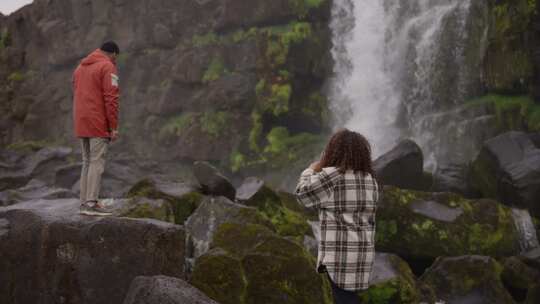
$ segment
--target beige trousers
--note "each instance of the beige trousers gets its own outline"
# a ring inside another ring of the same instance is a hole
[[[96,202],[98,201],[101,184],[101,177],[104,171],[105,165],[105,158],[110,140],[107,138],[81,138],[81,146],[83,162],[80,183],[80,199],[81,203],[92,201]]]

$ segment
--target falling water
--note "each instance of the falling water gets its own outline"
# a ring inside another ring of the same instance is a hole
[[[461,0],[334,0],[332,26],[334,41],[333,56],[336,61],[331,96],[336,128],[347,127],[365,134],[374,145],[375,155],[384,152],[402,138],[411,137],[422,147],[429,165],[433,167],[438,159],[447,157],[454,143],[445,138],[449,129],[457,133],[462,132],[459,127],[447,128],[452,122],[444,113],[451,112],[469,97],[477,93],[481,76],[478,72],[484,51],[483,46],[487,37],[487,9],[483,1]]]
[[[539,241],[537,236],[535,227],[530,214],[527,210],[512,208],[512,214],[514,221],[515,226],[519,234],[519,238],[520,248],[522,252],[526,252],[540,247]]]

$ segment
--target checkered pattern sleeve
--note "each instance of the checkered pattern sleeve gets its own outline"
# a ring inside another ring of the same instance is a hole
[[[339,171],[335,168],[331,167],[332,168],[324,168],[321,172],[316,172],[309,168],[303,171],[300,177],[300,179],[296,187],[295,194],[299,202],[309,208],[320,208],[320,206],[327,198],[331,196],[336,180],[340,175]]]

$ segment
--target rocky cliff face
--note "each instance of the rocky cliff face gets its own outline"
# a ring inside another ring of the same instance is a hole
[[[28,141],[73,143],[71,113],[72,109],[71,74],[79,60],[107,39],[118,41],[122,52],[118,60],[121,83],[121,129],[122,139],[117,148],[158,159],[207,159],[238,169],[253,163],[264,163],[269,157],[278,157],[294,145],[304,146],[317,140],[311,133],[319,133],[325,128],[326,102],[321,91],[330,67],[328,23],[330,0],[307,1],[303,0],[255,1],[226,0],[106,1],[35,0],[33,4],[7,17],[0,17],[0,105],[1,145]]]

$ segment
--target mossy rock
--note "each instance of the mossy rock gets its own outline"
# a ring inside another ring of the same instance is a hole
[[[194,256],[196,258],[205,253],[210,249],[215,236],[219,229],[224,224],[255,224],[265,226],[272,231],[274,228],[273,224],[255,208],[249,207],[231,202],[226,197],[207,197],[185,223],[186,229],[190,235],[194,246]]]
[[[501,278],[508,290],[513,294],[514,298],[520,301],[524,300],[530,294],[534,294],[535,285],[540,281],[540,269],[535,269],[526,264],[523,258],[515,257],[512,257],[504,259],[503,264],[504,269],[503,269]]]
[[[525,0],[504,0],[500,1],[492,1],[490,16],[490,23],[488,37],[489,41],[485,63],[485,78],[488,91],[508,93],[526,93],[533,74],[533,69],[530,39],[532,27],[531,24],[535,11],[535,1]]]
[[[167,202],[171,207],[174,223],[182,225],[187,219],[197,208],[205,197],[192,186],[182,183],[176,183],[160,181],[152,179],[144,179],[133,186],[128,193],[128,197],[146,197],[154,199],[161,199]]]
[[[190,283],[206,294],[206,295],[222,304],[233,304],[246,303],[245,299],[247,284],[246,278],[244,274],[241,262],[236,258],[228,254],[222,249],[216,248],[197,259],[193,271]]]
[[[398,304],[405,303],[418,303],[421,298],[415,277],[407,263],[396,255],[381,253],[377,253],[369,289],[359,293],[360,302],[363,304],[375,304],[394,303]]]
[[[286,258],[263,254],[250,254],[244,258],[242,264],[245,270],[248,282],[248,291],[246,297],[246,303],[277,303],[275,304],[288,303],[292,304],[299,303],[329,303],[329,295],[325,295],[323,288],[323,278],[314,271],[314,263],[309,261],[306,257],[292,257]]]
[[[296,237],[300,240],[305,235],[313,235],[312,230],[307,221],[308,219],[304,214],[288,208],[284,206],[283,201],[281,196],[265,184],[262,180],[254,178],[247,178],[238,190],[237,198],[247,206],[256,207],[264,217],[266,217],[273,225],[278,234],[282,236],[289,236]],[[294,208],[300,209],[298,205]],[[292,205],[289,201],[288,205]]]
[[[241,258],[248,253],[257,245],[274,234],[269,228],[261,225],[253,224],[248,224],[242,225],[231,223],[225,223],[220,226],[216,232],[211,246],[214,247],[222,248],[233,255]]]
[[[401,256],[423,259],[433,259],[440,256],[452,256],[472,254],[488,255],[496,257],[513,255],[519,253],[519,235],[514,223],[511,209],[492,200],[483,199],[477,200],[468,200],[456,194],[448,193],[431,193],[407,190],[391,187],[384,187],[382,198],[378,204],[377,218],[376,247],[378,251],[397,253]]]
[[[266,227],[254,224],[224,223],[217,229],[209,252],[197,259],[193,273],[192,284],[220,303],[256,304],[265,303],[331,303],[329,286],[325,279],[315,271],[315,259],[308,254],[300,245],[277,235]],[[234,284],[231,289],[227,284]],[[233,283],[227,282],[234,279]]]
[[[283,206],[287,208],[292,211],[299,213],[309,220],[314,221],[318,221],[318,214],[317,210],[313,208],[309,209],[300,204],[296,198],[292,193],[280,191],[276,194],[278,194],[281,200]]]
[[[435,262],[420,279],[423,282],[433,288],[438,299],[442,300],[448,303],[472,303],[511,304],[515,303],[510,295],[505,288],[501,279],[501,275],[503,268],[495,259],[485,256],[459,256],[461,257],[443,258],[438,258]]]
[[[143,197],[134,198],[128,199],[123,203],[124,206],[118,215],[122,217],[137,218],[147,218],[154,219],[162,221],[174,223],[174,216],[173,211],[169,203],[166,201],[159,199],[156,200]]]

